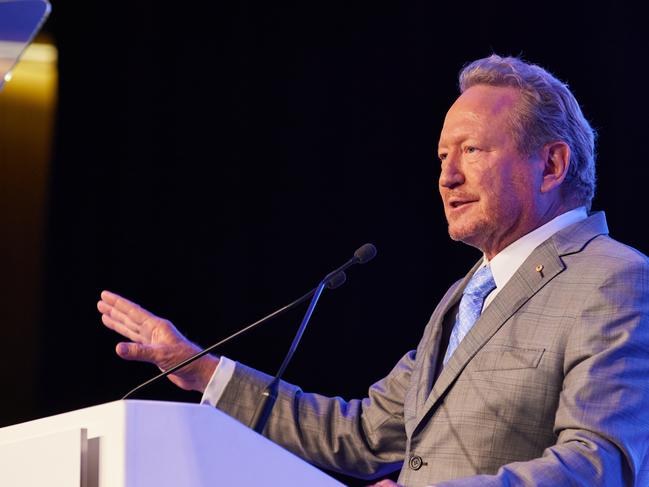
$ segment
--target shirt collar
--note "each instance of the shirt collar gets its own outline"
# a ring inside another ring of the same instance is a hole
[[[497,289],[502,289],[523,263],[539,245],[559,231],[571,225],[587,218],[587,210],[584,206],[568,211],[556,217],[550,221],[520,238],[508,246],[500,252],[490,261],[483,257],[483,265],[490,265],[491,269]]]

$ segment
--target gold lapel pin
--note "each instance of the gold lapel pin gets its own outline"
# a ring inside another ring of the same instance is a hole
[[[544,268],[545,267],[541,264],[538,264],[535,269],[535,271],[539,273],[541,277],[544,277],[542,272]]]

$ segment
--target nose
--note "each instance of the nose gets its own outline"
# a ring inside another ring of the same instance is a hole
[[[458,161],[449,154],[443,162],[442,160],[439,182],[440,187],[452,189],[464,183],[465,180],[464,175],[459,166]]]

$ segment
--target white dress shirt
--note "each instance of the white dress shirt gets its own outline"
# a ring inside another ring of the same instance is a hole
[[[485,299],[483,309],[490,304],[498,293],[507,283],[524,262],[538,246],[559,231],[573,224],[586,219],[588,215],[585,207],[580,207],[561,214],[545,224],[520,238],[501,251],[489,262],[484,256],[484,265],[490,265],[496,287]]]
[[[501,251],[490,262],[483,256],[483,265],[490,265],[496,287],[486,298],[483,309],[490,304],[498,293],[506,284],[532,252],[538,246],[557,232],[571,225],[587,218],[587,211],[585,207],[580,207],[562,214],[545,224],[520,238]],[[236,362],[221,356],[215,371],[203,394],[200,404],[216,405],[234,372]]]

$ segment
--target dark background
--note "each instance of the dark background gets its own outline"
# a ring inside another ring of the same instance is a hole
[[[206,346],[304,293],[364,242],[374,242],[380,253],[373,263],[349,271],[347,284],[323,297],[285,378],[309,390],[351,398],[363,395],[368,385],[384,376],[405,352],[415,346],[432,310],[449,285],[479,259],[479,252],[449,240],[437,189],[436,143],[444,114],[457,95],[456,75],[464,63],[491,53],[522,55],[567,80],[599,135],[599,188],[593,209],[606,209],[612,236],[647,253],[646,203],[648,104],[646,55],[649,36],[640,12],[611,2],[594,9],[592,2],[530,3],[341,2],[56,2],[46,28],[59,47],[59,108],[50,181],[41,315],[36,403],[25,408],[34,418],[114,400],[155,372],[152,366],[123,362],[113,353],[118,336],[101,326],[95,306],[101,289],[111,289],[172,320],[187,336]],[[302,315],[304,307],[228,345],[222,353],[271,373],[278,367]],[[199,394],[182,392],[167,381],[142,392],[139,397],[197,402]],[[33,418],[8,407],[2,425]]]

